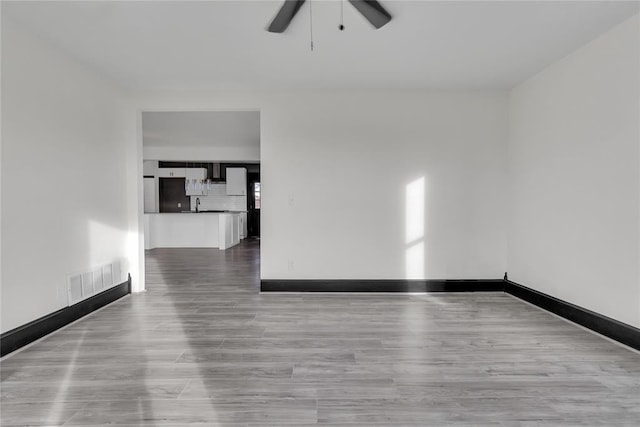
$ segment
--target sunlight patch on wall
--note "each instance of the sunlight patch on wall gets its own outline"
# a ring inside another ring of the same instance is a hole
[[[405,251],[405,278],[410,279],[425,279],[425,244],[424,240],[425,234],[425,198],[426,194],[425,181],[425,176],[413,181],[406,185],[405,194],[405,244],[407,245]]]
[[[420,242],[413,245],[406,249],[405,262],[406,262],[405,269],[405,277],[408,279],[424,279],[424,242]]]
[[[424,232],[425,178],[423,177],[410,183],[406,187],[406,209],[405,213],[406,225],[406,238],[405,243],[410,244],[424,237]]]
[[[88,226],[89,236],[89,246],[88,261],[90,266],[111,262],[115,259],[122,258],[126,253],[126,243],[127,235],[126,231],[94,220],[89,220]]]
[[[132,293],[141,292],[145,290],[145,268],[140,264],[144,263],[144,246],[141,246],[139,242],[143,241],[145,236],[142,234],[143,226],[141,231],[129,231],[127,234],[127,238],[126,245],[127,249],[126,253],[128,258],[128,270],[132,277]]]

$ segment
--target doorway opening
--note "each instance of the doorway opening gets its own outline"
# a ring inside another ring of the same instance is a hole
[[[250,240],[259,246],[260,232],[260,214],[262,201],[260,167],[260,112],[256,110],[241,111],[163,111],[141,112],[143,165],[144,237],[145,258],[152,255],[150,251],[168,249],[183,251],[202,249],[199,256],[207,256],[208,251],[231,251],[238,246],[246,245]],[[213,262],[221,257],[211,256]],[[146,271],[149,264],[144,262]]]

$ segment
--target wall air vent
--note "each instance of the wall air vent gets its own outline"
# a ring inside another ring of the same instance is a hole
[[[122,282],[121,277],[121,262],[117,261],[112,264],[112,280],[114,284],[118,284]]]
[[[122,276],[126,266],[126,260],[117,260],[111,263],[95,267],[86,271],[80,272],[69,276],[67,284],[68,294],[68,306],[73,305],[103,291],[113,287],[125,281]]]
[[[108,265],[103,266],[102,270],[103,276],[103,281],[106,288],[110,288],[113,284],[112,264],[108,264]]]
[[[82,274],[77,274],[69,277],[68,286],[68,291],[69,301],[78,301],[82,300],[83,293],[82,284]]]
[[[94,288],[93,277],[92,272],[86,272],[82,273],[82,295],[89,295],[94,293]]]
[[[93,270],[92,275],[94,286],[94,292],[98,292],[102,291],[104,287],[103,280],[102,272],[102,268],[98,268]]]

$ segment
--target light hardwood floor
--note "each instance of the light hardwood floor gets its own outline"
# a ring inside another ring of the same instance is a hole
[[[378,295],[258,294],[259,246],[255,240],[226,251],[199,249],[158,249],[147,252],[148,292],[127,297],[28,348],[1,361],[1,425],[189,425],[385,425],[419,426],[468,425],[606,425],[640,425],[640,355],[502,293],[406,295]]]

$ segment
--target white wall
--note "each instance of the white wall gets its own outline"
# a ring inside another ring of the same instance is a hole
[[[156,160],[143,160],[143,176],[151,176],[154,178],[144,178],[144,187],[143,191],[144,203],[144,213],[159,212],[159,179],[157,175],[158,173],[159,162]]]
[[[208,162],[215,161],[219,162],[223,161],[230,162],[254,162],[260,160],[260,147],[194,147],[177,145],[168,147],[164,146],[152,146],[144,145],[144,160],[178,161],[204,161]]]
[[[146,94],[137,101],[141,111],[230,110],[260,109],[261,115],[261,176],[263,187],[261,276],[266,279],[307,278],[501,278],[506,266],[505,189],[507,122],[507,93],[499,91],[475,92],[416,91],[340,91],[271,93],[267,92],[171,93]],[[408,220],[422,225],[423,235],[407,240],[407,186],[423,177],[424,181],[423,202],[412,200],[413,205],[422,205],[423,215],[409,216]]]
[[[262,155],[263,209],[262,216],[263,278],[390,278],[499,278],[504,271],[506,238],[503,222],[507,105],[504,93],[415,92],[314,93],[278,96],[262,115],[263,137]],[[424,189],[418,189],[412,200],[407,201],[407,187],[420,178],[424,180]],[[407,218],[408,207],[415,213],[422,209],[424,214]],[[408,239],[407,230],[416,234]]]
[[[144,161],[143,162],[143,175],[147,176],[148,175],[155,176],[158,172],[158,161],[150,160],[146,160]]]
[[[43,42],[17,28],[3,17],[2,24],[2,272],[2,332],[9,330],[59,309],[67,305],[66,283],[68,275],[105,263],[130,256],[130,233],[134,228],[131,218],[137,216],[137,208],[128,201],[132,192],[128,191],[129,167],[136,169],[137,162],[131,124],[135,125],[135,116],[125,117],[124,95],[117,89],[103,82],[99,77]],[[134,157],[130,165],[125,165],[125,157]]]
[[[635,16],[513,89],[510,98],[510,137],[509,154],[510,210],[508,253],[509,279],[640,328],[640,242],[639,95],[640,91],[639,44],[639,19]]]
[[[144,111],[142,115],[142,124],[144,155],[145,159],[183,161],[213,161],[222,162],[245,161],[256,161],[260,159],[260,112],[247,110],[207,111],[189,110],[185,111],[158,112]]]

